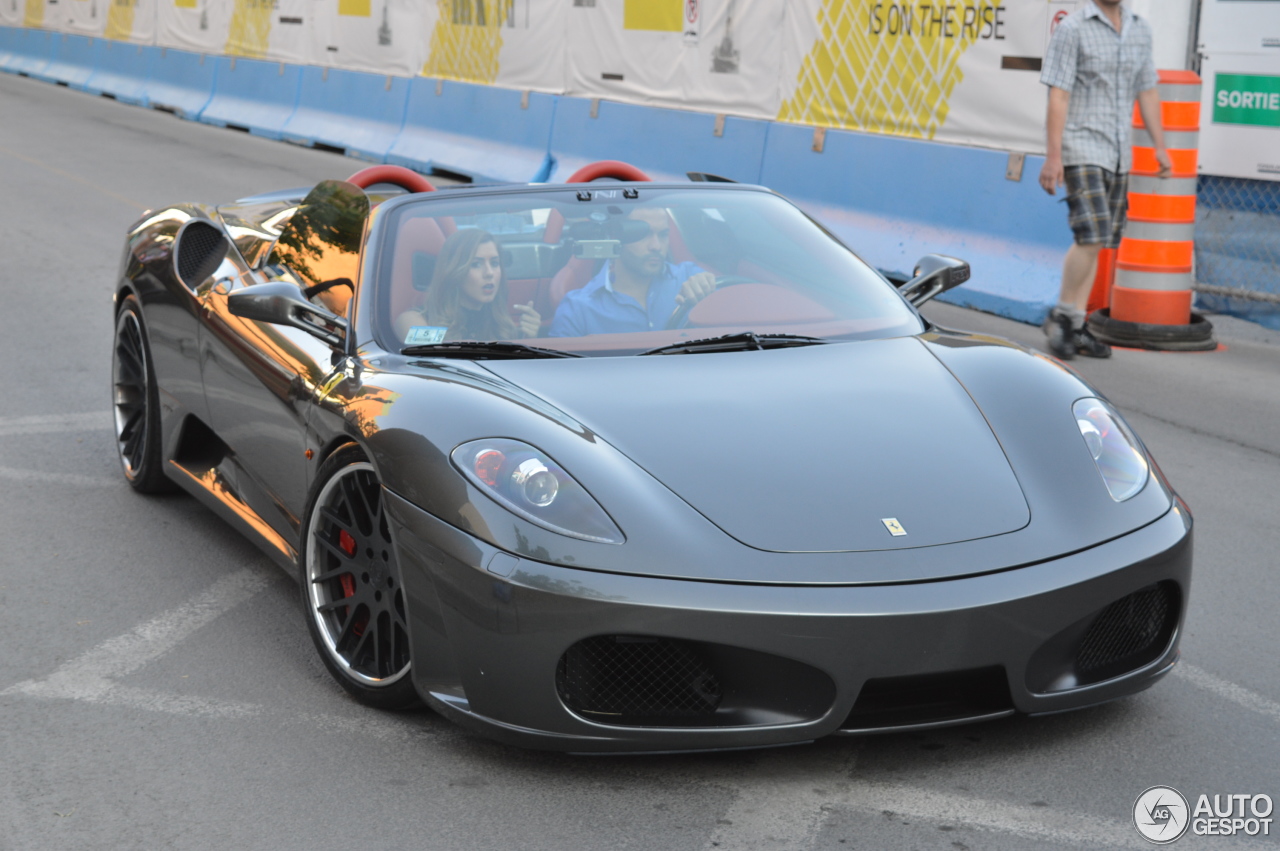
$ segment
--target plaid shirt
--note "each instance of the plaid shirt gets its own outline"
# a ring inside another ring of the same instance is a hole
[[[1061,21],[1051,38],[1042,67],[1041,82],[1071,93],[1062,143],[1063,165],[1094,165],[1124,173],[1131,168],[1131,116],[1137,93],[1157,87],[1158,79],[1152,54],[1152,31],[1146,21],[1121,6],[1122,28],[1118,34],[1093,2],[1087,4]]]

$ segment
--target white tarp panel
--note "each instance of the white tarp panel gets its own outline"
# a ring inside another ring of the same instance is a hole
[[[105,30],[107,18],[106,10],[109,0],[62,0],[59,5],[62,20],[60,28],[66,32],[90,36],[102,36]]]
[[[566,87],[565,50],[553,46],[565,43],[569,16],[572,11],[569,0],[506,0],[504,14],[500,16],[501,42],[498,73],[495,82],[504,87],[550,93],[563,93]]]
[[[563,93],[565,89],[566,15],[567,0],[426,0],[421,28],[424,58],[419,70],[423,76],[499,85],[508,88]]]
[[[315,64],[313,16],[321,4],[315,0],[158,0],[162,3],[174,3],[173,13],[199,11],[198,15],[165,14],[166,23],[174,23],[174,28],[166,31],[165,40],[173,39],[175,43],[165,45],[242,57],[300,64]]]
[[[159,46],[203,53],[220,54],[226,48],[233,9],[233,5],[225,0],[158,0],[157,42]]]
[[[985,24],[978,40],[959,60],[957,69],[961,77],[950,96],[946,118],[935,140],[1037,153],[1044,151],[1047,89],[1040,81],[1040,67],[1056,15],[1073,11],[1081,4],[1072,0],[1056,0],[1048,4],[1017,3],[994,8],[989,38]]]
[[[21,3],[17,0],[0,0],[0,26],[19,27],[24,25],[25,6],[25,2]]]
[[[325,0],[312,3],[314,21],[312,63],[375,73],[413,76],[420,70],[425,59],[425,46],[421,36],[424,20],[424,3],[419,0]]]
[[[568,14],[567,90],[569,94],[772,119],[777,114],[779,79],[784,51],[778,43],[788,5],[767,0],[595,0],[594,4],[573,5]]]

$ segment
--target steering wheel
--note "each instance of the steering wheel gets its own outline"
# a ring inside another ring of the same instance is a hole
[[[696,302],[679,304],[663,328],[666,330],[674,330],[686,327],[690,312],[701,300]],[[756,279],[750,277],[737,275],[722,275],[716,277],[714,293],[724,288],[740,284],[759,283]],[[709,294],[704,299],[713,295]]]
[[[363,169],[352,175],[347,181],[365,190],[379,182],[398,186],[411,193],[431,192],[437,189],[424,176],[402,166],[386,165],[378,165]]]

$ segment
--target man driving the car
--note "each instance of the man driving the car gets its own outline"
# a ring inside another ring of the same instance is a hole
[[[581,288],[567,293],[556,310],[549,334],[553,338],[662,329],[679,306],[695,304],[715,289],[715,276],[690,261],[674,265],[668,258],[672,222],[666,210],[654,206],[634,209],[627,218],[648,225],[647,235],[632,241],[622,241],[616,257],[608,261],[594,278]]]

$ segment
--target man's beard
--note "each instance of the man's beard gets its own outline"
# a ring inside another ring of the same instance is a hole
[[[665,263],[665,256],[657,252],[652,252],[639,256],[624,251],[620,258],[627,271],[636,277],[651,278],[660,273]]]

